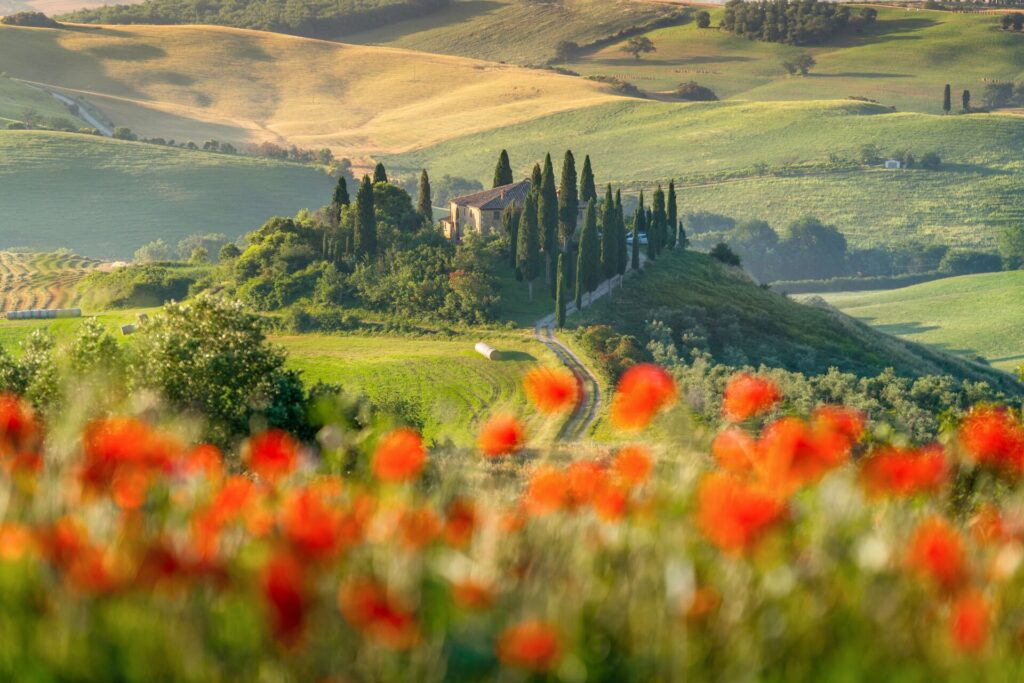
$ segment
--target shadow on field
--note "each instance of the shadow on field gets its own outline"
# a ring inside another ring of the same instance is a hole
[[[879,78],[912,78],[913,74],[874,72],[841,72],[837,73],[811,73],[806,76],[813,78],[864,78],[868,79]]]
[[[907,34],[913,32],[923,30],[939,24],[937,20],[929,18],[909,18],[879,21],[866,30],[859,34],[847,34],[829,42],[829,46],[846,47],[871,43],[879,43],[891,41],[909,41],[920,40],[921,37]]]
[[[536,360],[535,356],[527,352],[519,351],[501,351],[497,359],[497,360],[502,362],[515,361],[528,361],[532,362]]]
[[[909,335],[923,333],[941,328],[937,325],[925,325],[919,322],[907,322],[905,323],[895,323],[876,325],[872,326],[877,330],[892,335]]]
[[[596,59],[592,62],[608,66],[626,67],[679,66],[754,61],[753,57],[739,56],[726,56],[691,56],[674,59],[668,58],[662,59],[646,57],[640,60],[629,57],[601,59]]]

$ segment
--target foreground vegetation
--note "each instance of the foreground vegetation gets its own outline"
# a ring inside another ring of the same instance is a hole
[[[970,357],[983,357],[995,367],[1014,373],[1024,364],[1024,335],[1024,312],[1020,304],[1020,293],[1024,283],[1024,271],[1014,271],[948,278],[894,290],[871,292],[827,293],[820,296],[847,314],[862,320],[883,332]]]

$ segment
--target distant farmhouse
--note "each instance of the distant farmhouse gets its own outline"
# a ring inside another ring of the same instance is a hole
[[[513,205],[518,209],[522,209],[531,186],[530,179],[452,199],[450,203],[450,216],[441,220],[442,229],[446,238],[455,242],[461,241],[462,237],[469,232],[475,232],[485,235],[501,229],[501,215],[509,205]]]

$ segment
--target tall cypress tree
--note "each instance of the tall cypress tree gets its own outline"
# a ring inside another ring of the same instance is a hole
[[[601,256],[601,273],[604,279],[611,279],[618,271],[617,257],[619,248],[618,219],[610,184],[608,184],[602,208]]]
[[[667,220],[666,224],[668,229],[667,245],[670,249],[674,249],[678,238],[678,206],[676,193],[673,179],[669,183],[667,199]]]
[[[590,158],[588,154],[585,158],[584,165],[581,174],[579,200],[582,203],[586,203],[592,199],[597,201],[596,186]]]
[[[654,193],[652,201],[652,224],[648,232],[652,234],[656,237],[654,244],[654,255],[656,256],[661,253],[667,240],[667,222],[665,200],[665,196],[660,184]]]
[[[584,226],[580,236],[580,240],[576,278],[576,304],[578,309],[580,308],[581,296],[583,292],[590,294],[596,289],[601,280],[600,245],[597,230],[597,206],[595,200],[591,199],[588,203],[585,213]]]
[[[965,89],[962,94],[962,111],[967,114],[971,108],[970,101],[971,103],[971,95],[970,91]]]
[[[545,272],[546,282],[550,285],[552,298],[554,294],[554,269],[556,264],[557,238],[559,215],[558,199],[550,153],[545,158],[537,209],[542,248],[546,254],[547,268]]]
[[[565,292],[566,288],[564,281],[565,277],[564,270],[565,253],[559,253],[557,262],[556,285],[556,302],[555,307],[556,325],[559,330],[565,326],[566,312]]]
[[[641,190],[639,202],[633,221],[633,239],[631,259],[631,265],[633,270],[639,270],[640,266],[639,250],[640,248],[640,235],[647,232],[646,227],[646,211],[643,204],[643,194]]]
[[[340,174],[332,196],[332,203],[340,207],[341,206],[349,205],[350,201],[345,173]]]
[[[542,172],[540,164],[535,164],[532,170],[531,177],[531,191],[539,195],[540,190],[542,183]]]
[[[509,238],[509,246],[510,266],[514,271],[517,267],[518,230],[519,226],[520,214],[516,209],[514,203],[510,203],[503,212],[502,217],[502,227],[504,232]]]
[[[948,114],[951,110],[951,88],[950,84],[946,84],[944,89],[943,102],[943,109],[944,113]]]
[[[373,191],[373,184],[369,176],[364,176],[356,196],[356,221],[354,239],[354,249],[357,256],[373,258],[376,253],[377,243],[377,235]]]
[[[510,184],[514,182],[512,169],[507,151],[503,149],[501,152],[494,172],[493,183],[492,187],[497,187]]]
[[[533,282],[539,274],[543,264],[541,253],[541,237],[538,222],[538,215],[533,194],[527,196],[520,219],[517,240],[517,264],[518,270],[522,277],[528,284],[529,300],[533,302]]]
[[[574,157],[571,151],[567,150],[564,157],[558,191],[559,211],[559,219],[558,238],[562,251],[566,250],[570,240],[576,229],[580,201],[577,191],[577,173],[575,167]]]
[[[417,205],[417,211],[427,223],[433,224],[433,212],[431,190],[427,169],[423,169],[419,181]]]
[[[615,200],[616,226],[618,245],[618,252],[616,261],[617,269],[617,273],[621,276],[626,272],[629,256],[625,222],[621,196],[621,190],[617,190]]]
[[[645,226],[648,239],[647,252],[648,259],[655,260],[657,255],[656,250],[657,240],[657,236],[653,234],[654,230],[652,229],[653,221],[653,214],[651,209],[647,208],[645,212]]]
[[[373,183],[383,182],[386,183],[388,182],[388,177],[383,163],[378,162],[375,167],[373,175]]]

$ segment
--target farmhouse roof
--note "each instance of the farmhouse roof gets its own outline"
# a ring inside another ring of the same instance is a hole
[[[487,210],[502,210],[512,203],[523,204],[531,186],[530,180],[527,179],[519,182],[501,186],[495,188],[456,198],[450,201],[461,206],[469,206]]]

